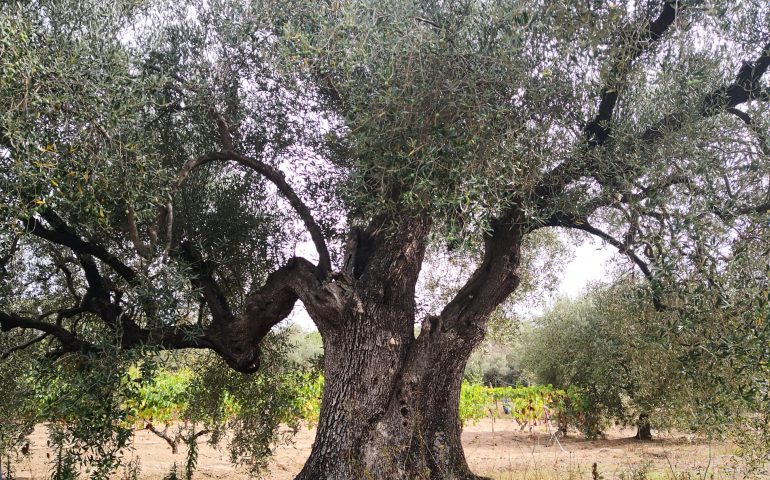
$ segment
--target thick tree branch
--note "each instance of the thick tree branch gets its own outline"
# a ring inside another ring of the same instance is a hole
[[[49,209],[43,217],[53,226],[53,230],[46,228],[40,221],[33,217],[26,220],[26,228],[28,232],[43,239],[69,248],[79,254],[90,255],[99,259],[109,266],[130,284],[135,285],[138,281],[138,277],[135,271],[126,265],[103,247],[97,244],[82,240],[72,228],[68,226]]]
[[[214,277],[214,272],[209,263],[204,260],[199,253],[190,242],[183,242],[180,249],[181,257],[188,262],[196,276],[193,279],[193,286],[201,290],[203,298],[209,309],[215,322],[227,323],[233,321],[233,313],[224,294],[216,281]]]
[[[735,81],[728,86],[724,87],[705,97],[703,102],[704,108],[698,113],[703,116],[711,116],[723,111],[737,116],[753,130],[754,124],[746,113],[734,108],[739,104],[752,99],[761,99],[764,91],[759,85],[759,80],[766,72],[770,63],[770,42],[755,61],[744,63],[736,75]],[[596,176],[598,172],[590,171],[591,160],[566,162],[556,167],[536,189],[534,201],[542,205],[549,201],[549,198],[563,191],[569,183],[583,176]],[[570,226],[564,219],[586,218],[599,207],[612,205],[616,201],[630,198],[628,193],[610,191],[587,204],[580,206],[578,210],[571,213],[556,211],[548,219],[533,227],[561,225]],[[642,133],[641,140],[645,143],[651,143],[663,136],[665,132],[679,129],[687,114],[681,112],[668,115],[654,127],[650,127]],[[763,213],[770,209],[770,205],[762,204],[753,206],[746,206],[726,211],[712,206],[712,212],[723,219],[740,215]],[[675,184],[688,182],[687,177],[683,175],[671,175],[661,184],[664,188]],[[603,238],[620,249],[623,243],[615,239],[604,238],[599,232],[590,232]],[[763,132],[756,130],[763,153],[767,153]],[[649,189],[634,197],[637,203],[650,194]],[[644,273],[646,268],[640,260],[629,256]],[[628,170],[628,166],[621,164],[617,168]],[[590,226],[583,225],[582,230],[589,231]],[[660,301],[656,299],[658,309]]]
[[[215,349],[215,344],[207,338],[197,329],[193,329],[170,327],[163,327],[147,329],[140,328],[133,323],[124,325],[118,338],[121,347],[130,348],[142,345],[164,349],[204,348]],[[15,329],[33,329],[38,330],[57,339],[62,345],[62,352],[98,353],[102,348],[80,338],[74,333],[57,324],[48,323],[39,319],[27,318],[14,313],[0,312],[0,330],[9,331]],[[87,310],[78,308],[60,310],[56,317],[67,317]]]
[[[751,100],[764,100],[767,89],[760,86],[759,81],[770,65],[770,43],[766,43],[759,57],[752,62],[744,62],[732,83],[709,94],[703,99],[699,114],[704,117],[710,117],[726,111]],[[649,127],[639,136],[645,143],[650,143],[662,137],[668,132],[677,130],[681,127],[683,119],[689,115],[685,112],[678,112],[667,115],[655,125]]]
[[[451,328],[459,328],[469,334],[479,336],[482,332],[477,330],[483,327],[478,321],[485,321],[489,314],[512,293],[521,281],[517,271],[521,257],[521,244],[524,234],[523,211],[513,206],[504,216],[493,221],[492,230],[485,239],[485,251],[480,264],[464,285],[442,311],[438,319],[439,325],[442,329]]]
[[[539,202],[559,194],[568,184],[586,174],[593,168],[590,151],[607,143],[611,136],[611,121],[618,98],[620,89],[626,81],[633,62],[657,43],[674,22],[681,5],[676,1],[665,0],[660,15],[654,20],[647,22],[643,29],[630,37],[631,42],[619,45],[617,54],[611,63],[609,77],[606,84],[601,88],[599,107],[596,115],[583,129],[585,144],[579,146],[581,152],[574,158],[566,159],[546,175],[533,191],[533,198]]]
[[[311,317],[322,332],[334,328],[333,321],[341,314],[347,300],[345,288],[335,282],[324,282],[319,269],[306,259],[295,257],[267,277],[264,285],[247,297],[243,313],[228,323],[214,323],[207,332],[206,336],[231,367],[242,372],[252,372],[258,370],[260,350],[259,344],[272,328],[290,314],[297,300],[301,299]]]
[[[212,107],[209,112],[215,117],[217,125],[218,133],[224,150],[234,150],[232,136],[230,131],[230,127],[225,119],[217,110]]]
[[[10,246],[8,250],[0,259],[0,276],[4,273],[8,264],[13,258],[18,249],[19,245],[19,236],[14,235]]]
[[[134,211],[133,207],[129,204],[127,207],[127,223],[129,238],[134,246],[135,249],[140,256],[146,259],[151,258],[151,248],[140,239]]]
[[[744,62],[739,70],[733,83],[714,92],[704,99],[701,113],[704,117],[713,116],[725,110],[754,99],[762,95],[763,88],[758,83],[770,66],[770,41],[763,47],[762,52],[754,62]]]
[[[90,311],[98,315],[112,328],[117,328],[117,319],[123,319],[123,328],[135,330],[140,328],[122,314],[122,310],[118,304],[111,302],[109,296],[110,288],[100,274],[97,266],[91,257],[97,258],[101,260],[123,278],[132,286],[140,286],[141,281],[136,272],[100,245],[82,240],[74,230],[52,211],[49,209],[42,212],[43,217],[54,229],[48,229],[33,217],[27,220],[27,231],[39,237],[57,244],[68,247],[75,252],[84,272],[89,288],[84,300],[87,304]],[[156,315],[156,307],[152,299],[144,295],[141,300],[143,308],[149,319]]]
[[[215,350],[234,368],[242,372],[254,372],[259,366],[259,343],[276,324],[288,316],[297,300],[301,298],[312,317],[320,322],[319,328],[332,328],[326,321],[339,315],[346,300],[346,290],[336,282],[324,282],[320,269],[306,260],[298,258],[293,259],[268,277],[265,285],[247,298],[244,313],[235,319],[222,293],[214,281],[212,269],[189,249],[185,252],[198,275],[196,279],[215,320],[208,329],[170,327],[142,328],[124,313],[119,303],[119,293],[113,302],[110,297],[111,289],[101,274],[92,256],[100,259],[114,268],[121,268],[119,261],[100,246],[82,240],[57,217],[51,217],[50,221],[56,229],[50,229],[34,218],[28,221],[29,231],[39,237],[70,248],[76,252],[88,285],[88,290],[78,308],[60,312],[66,317],[70,310],[95,313],[113,330],[120,334],[115,338],[124,349],[144,345],[163,349],[206,348]],[[98,352],[100,348],[80,338],[60,325],[23,317],[16,314],[0,313],[0,326],[5,331],[18,328],[39,330],[57,339],[62,345],[62,352]],[[133,282],[136,278],[124,270],[124,276]]]
[[[721,88],[704,97],[701,108],[698,114],[705,117],[712,116],[750,100],[763,100],[767,89],[760,86],[759,81],[770,65],[770,42],[763,47],[762,52],[758,58],[752,62],[745,62],[736,75],[735,79],[731,84]],[[533,200],[542,203],[563,192],[570,183],[584,176],[601,176],[589,155],[583,153],[577,157],[566,160],[550,171],[533,191]],[[650,144],[664,136],[667,132],[671,132],[680,129],[684,121],[690,114],[686,112],[669,113],[654,125],[649,127],[640,134],[640,138],[643,143]],[[615,165],[626,170],[627,165]]]
[[[13,313],[0,312],[0,330],[5,331],[10,331],[14,329],[33,329],[38,330],[54,337],[61,343],[65,351],[89,353],[96,350],[93,344],[82,340],[72,333],[60,326],[39,320],[23,317]]]
[[[608,83],[602,87],[597,115],[585,126],[584,132],[588,147],[602,146],[609,138],[611,134],[611,121],[617,101],[620,89],[624,84],[634,60],[638,58],[662,37],[675,20],[679,6],[675,1],[665,1],[660,15],[654,20],[648,22],[642,30],[635,33],[632,37],[632,42],[620,45],[619,52],[610,68]]]

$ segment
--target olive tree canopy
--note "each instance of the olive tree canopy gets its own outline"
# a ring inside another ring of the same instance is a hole
[[[675,309],[689,294],[720,293],[719,273],[730,270],[738,253],[756,252],[756,262],[746,262],[746,282],[766,283],[767,231],[770,206],[768,123],[770,47],[770,8],[764,0],[474,1],[439,2],[371,1],[50,1],[4,2],[0,15],[0,238],[3,271],[0,322],[4,335],[35,329],[50,356],[96,353],[108,348],[211,349],[241,373],[259,369],[260,341],[301,301],[324,339],[326,383],[316,443],[301,478],[472,478],[462,451],[457,410],[462,371],[472,350],[483,338],[489,316],[519,285],[522,242],[539,229],[558,227],[594,234],[619,250],[648,280],[656,309]],[[474,258],[474,270],[442,309],[416,319],[415,288],[428,244]],[[308,238],[316,250],[311,259],[293,255],[295,243]]]

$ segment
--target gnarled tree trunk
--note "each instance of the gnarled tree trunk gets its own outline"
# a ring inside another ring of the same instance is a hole
[[[458,415],[460,386],[466,362],[474,343],[460,340],[450,344],[451,333],[431,331],[427,324],[436,318],[427,319],[418,339],[414,339],[412,332],[395,332],[385,329],[352,328],[325,340],[325,386],[320,420],[312,453],[298,479],[356,479],[363,478],[386,479],[476,479],[467,466],[461,443],[461,427]],[[378,319],[371,318],[365,325],[379,324]]]
[[[325,356],[325,384],[316,439],[309,459],[297,480],[408,479],[479,479],[469,470],[461,444],[461,426],[458,414],[460,390],[464,369],[472,350],[482,341],[489,313],[516,288],[522,227],[512,215],[496,223],[481,264],[465,285],[439,315],[423,318],[419,336],[414,336],[415,310],[414,291],[425,247],[425,232],[429,226],[427,220],[417,219],[400,227],[397,233],[378,238],[361,235],[344,276],[345,305],[337,319],[315,319],[324,340]],[[366,252],[367,258],[356,258],[360,252]],[[313,317],[312,305],[307,309]]]

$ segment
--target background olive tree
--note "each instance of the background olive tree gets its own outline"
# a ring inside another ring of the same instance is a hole
[[[761,467],[768,450],[764,430],[755,427],[765,419],[770,373],[764,360],[770,331],[767,326],[768,300],[766,291],[750,289],[743,278],[732,278],[726,272],[719,278],[723,285],[733,283],[730,293],[703,290],[703,296],[688,296],[688,300],[662,312],[654,310],[645,285],[626,279],[610,285],[596,286],[575,300],[561,299],[522,333],[517,361],[528,380],[561,388],[578,387],[587,402],[587,418],[575,419],[586,435],[594,437],[613,422],[639,426],[637,438],[649,438],[649,427],[695,432],[711,438],[730,438],[743,446],[742,452],[753,465]]]

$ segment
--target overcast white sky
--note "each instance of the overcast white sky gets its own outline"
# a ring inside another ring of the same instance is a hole
[[[590,282],[602,280],[606,276],[609,261],[618,251],[600,240],[592,237],[579,245],[571,247],[574,253],[572,261],[565,267],[558,289],[550,300],[554,300],[558,296],[568,296],[574,298],[578,296]],[[299,302],[287,321],[297,324],[306,330],[315,330],[315,327],[302,306]],[[316,257],[314,247],[311,242],[303,242],[297,246],[296,253],[312,260]],[[534,308],[529,311],[532,316],[542,312],[542,308]]]

